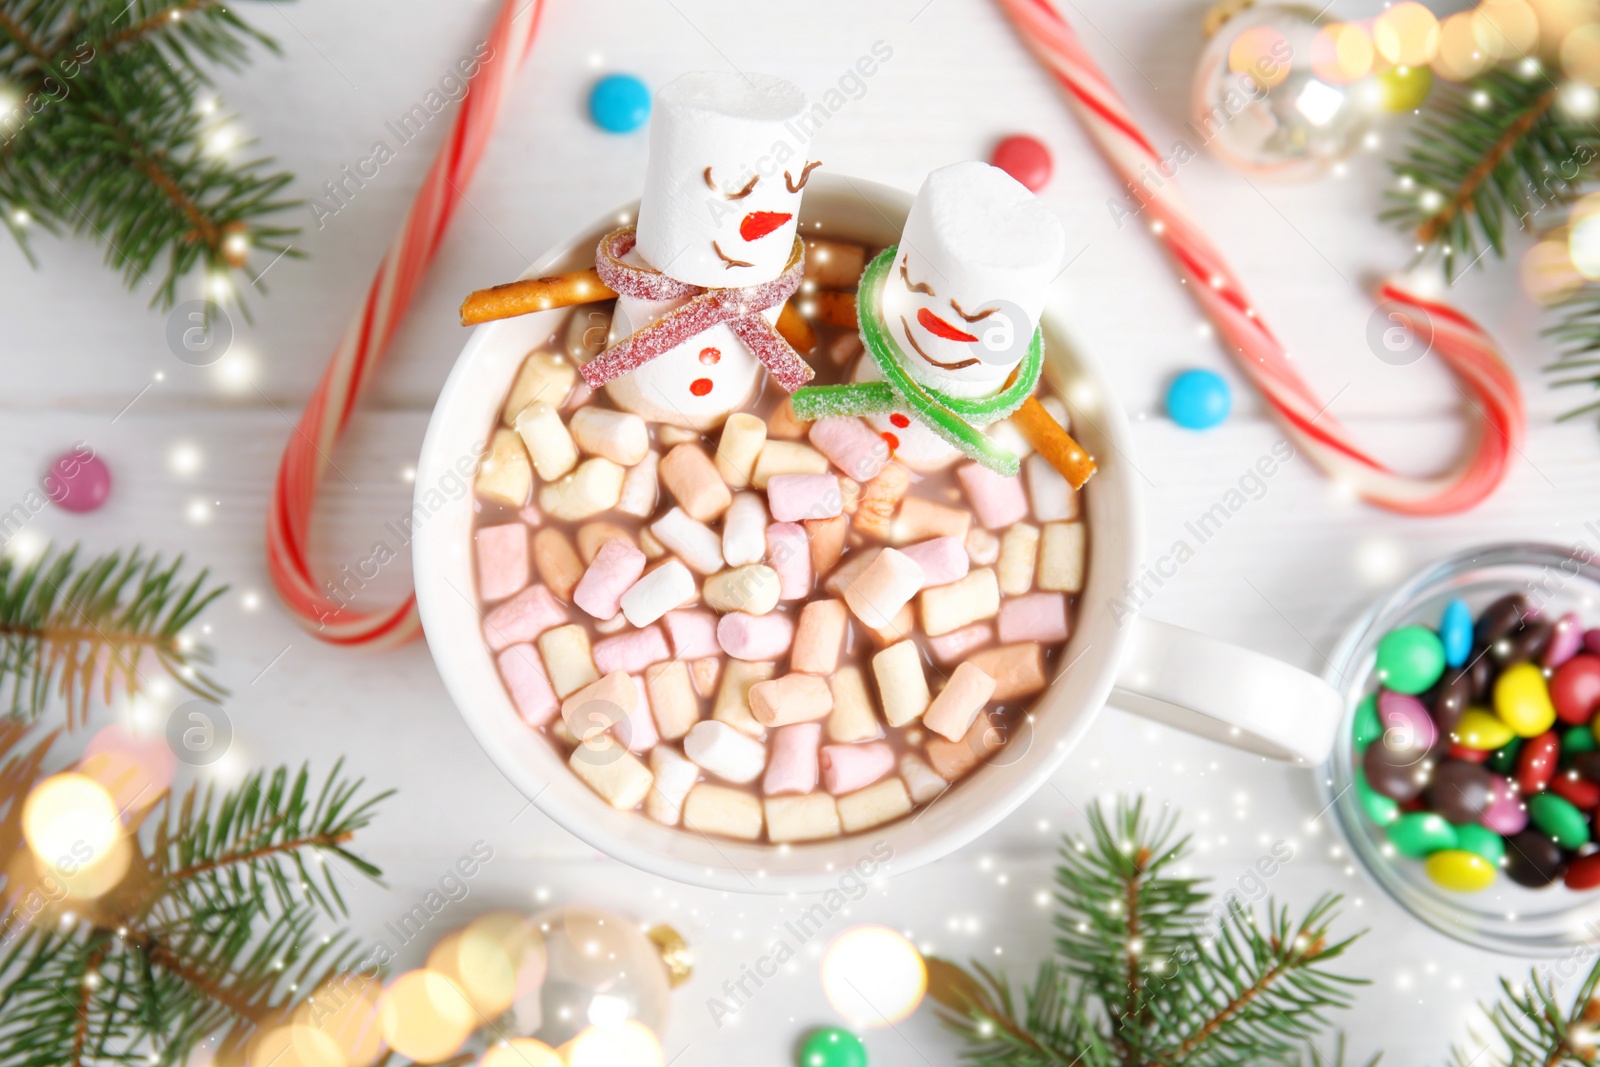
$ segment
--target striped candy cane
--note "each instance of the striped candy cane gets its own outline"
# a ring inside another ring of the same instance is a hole
[[[1420,338],[1431,337],[1431,348],[1452,371],[1479,427],[1469,451],[1451,471],[1433,478],[1397,473],[1362,451],[1294,368],[1284,348],[1259,315],[1216,245],[1202,231],[1176,183],[1168,180],[1151,192],[1143,178],[1163,165],[1159,155],[1135,123],[1126,104],[1049,0],[997,0],[1028,46],[1062,86],[1073,109],[1114,170],[1138,193],[1153,230],[1167,247],[1240,368],[1270,404],[1298,445],[1328,474],[1370,503],[1401,513],[1432,516],[1466,510],[1486,498],[1503,479],[1526,434],[1525,414],[1519,387],[1486,331],[1460,313],[1392,283],[1382,288],[1378,299]]]
[[[316,498],[334,450],[366,385],[377,369],[435,255],[513,87],[514,79],[533,43],[545,0],[505,0],[486,43],[489,47],[402,227],[377,271],[361,309],[353,319],[286,446],[267,518],[267,562],[274,586],[294,617],[317,637],[335,644],[386,647],[413,639],[421,633],[413,594],[392,608],[361,612],[331,597],[313,578],[310,556],[310,527]]]

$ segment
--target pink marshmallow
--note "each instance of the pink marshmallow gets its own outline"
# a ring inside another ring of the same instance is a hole
[[[804,600],[812,592],[813,576],[809,543],[806,528],[798,523],[783,522],[770,524],[766,530],[768,565],[777,573],[780,583],[780,601]]]
[[[491,651],[498,651],[518,642],[532,641],[545,631],[568,622],[567,611],[546,586],[541,584],[529,587],[490,611],[483,620],[485,638]]]
[[[998,618],[998,632],[1000,643],[1005,644],[1033,641],[1047,644],[1064,641],[1069,635],[1066,596],[1061,593],[1037,592],[1003,599]]]
[[[758,616],[739,611],[722,616],[717,625],[717,639],[722,650],[734,658],[747,661],[776,661],[787,653],[792,643],[794,626],[787,616],[775,613]]]
[[[529,726],[539,726],[549,721],[560,708],[560,702],[551,686],[538,653],[531,644],[520,644],[505,649],[497,657],[496,661],[500,675],[521,717]]]
[[[615,617],[620,610],[620,599],[643,575],[647,559],[642,551],[621,538],[614,538],[603,544],[573,591],[573,603],[595,618],[605,620]]]
[[[926,644],[935,661],[941,664],[947,664],[959,661],[969,653],[992,643],[994,639],[994,629],[988,622],[979,622],[942,635],[926,638]]]
[[[881,437],[859,418],[851,417],[822,418],[812,424],[808,434],[810,443],[848,476],[860,482],[868,481],[879,473],[889,460],[889,451]]]
[[[486,602],[498,601],[517,593],[527,585],[530,577],[530,567],[528,527],[519,521],[479,528],[475,535],[475,544],[480,598]]]
[[[596,642],[592,649],[593,662],[603,676],[619,670],[637,675],[650,665],[673,658],[665,637],[659,625],[653,624],[645,628],[626,632]]]
[[[823,724],[819,721],[790,724],[774,730],[771,753],[762,786],[765,795],[788,793],[805,794],[815,789],[819,778],[818,748]]]
[[[822,746],[820,755],[823,783],[828,792],[836,796],[856,791],[874,783],[892,770],[895,763],[894,749],[884,741],[861,744],[834,744]]]
[[[970,560],[963,539],[952,536],[943,536],[903,547],[901,551],[917,563],[924,573],[923,587],[928,588],[949,584],[966,576],[970,567]]]
[[[680,609],[667,612],[663,618],[670,638],[675,658],[690,661],[718,655],[721,651],[717,638],[717,617],[707,610]]]
[[[830,474],[778,474],[770,477],[767,484],[768,508],[773,518],[780,522],[797,522],[804,519],[825,519],[842,514],[843,498],[837,476]]]
[[[976,463],[968,463],[956,469],[957,478],[961,483],[981,525],[992,530],[1008,527],[1028,516],[1028,503],[1021,478],[1003,476]]]
[[[646,753],[660,742],[659,734],[651,710],[646,686],[642,677],[634,675],[632,679],[638,689],[638,699],[632,711],[628,712],[622,724],[613,727],[614,734],[633,753]]]

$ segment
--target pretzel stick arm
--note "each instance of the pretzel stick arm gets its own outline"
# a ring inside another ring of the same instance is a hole
[[[473,292],[462,304],[459,315],[463,326],[470,326],[545,310],[610,299],[618,295],[600,280],[598,273],[591,269],[516,281]]]
[[[1075,490],[1080,489],[1096,471],[1096,464],[1086,451],[1050,414],[1035,397],[1028,397],[1010,419],[1034,448],[1058,471],[1065,477]]]

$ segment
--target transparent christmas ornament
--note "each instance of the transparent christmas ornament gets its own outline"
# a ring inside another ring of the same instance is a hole
[[[1211,37],[1199,63],[1194,84],[1190,133],[1227,165],[1249,176],[1284,181],[1306,180],[1319,176],[1353,152],[1371,122],[1370,84],[1366,79],[1372,53],[1358,27],[1320,25],[1314,9],[1287,5],[1231,2],[1214,8],[1205,21]]]

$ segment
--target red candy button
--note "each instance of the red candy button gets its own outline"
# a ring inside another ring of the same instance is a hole
[[[1005,138],[997,144],[991,156],[991,164],[1006,172],[1029,190],[1037,192],[1047,184],[1052,174],[1053,166],[1051,155],[1046,146],[1035,138],[1025,135],[1013,135]]]
[[[1600,701],[1600,657],[1588,654],[1578,654],[1557,668],[1550,680],[1549,687],[1551,699],[1561,720],[1574,725],[1585,725],[1591,720]]]
[[[1520,792],[1525,796],[1531,796],[1548,788],[1557,770],[1559,757],[1560,739],[1553,730],[1527,741],[1520,753],[1517,766],[1516,779]]]
[[[1492,754],[1492,750],[1482,749],[1474,749],[1458,743],[1452,743],[1447,750],[1449,758],[1480,764],[1485,763]]]
[[[1570,774],[1562,774],[1554,778],[1550,784],[1550,791],[1568,801],[1581,810],[1592,810],[1600,805],[1600,785]]]
[[[1571,860],[1567,868],[1563,880],[1567,888],[1575,890],[1589,890],[1600,886],[1600,851]]]

